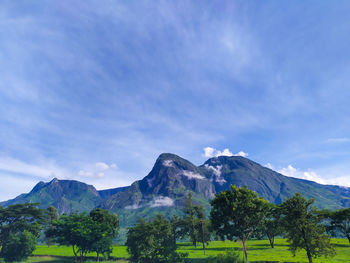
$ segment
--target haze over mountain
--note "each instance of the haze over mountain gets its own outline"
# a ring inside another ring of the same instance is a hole
[[[30,202],[38,202],[43,209],[51,205],[56,207],[60,213],[69,213],[75,211],[88,211],[96,207],[100,207],[118,213],[121,217],[122,224],[126,225],[132,223],[140,216],[149,217],[159,212],[169,215],[179,212],[184,203],[185,198],[189,192],[193,193],[194,201],[203,205],[209,209],[209,202],[217,192],[229,189],[230,185],[245,186],[257,192],[260,196],[273,203],[279,203],[296,192],[299,192],[306,197],[315,199],[315,204],[320,208],[337,209],[343,207],[350,207],[350,188],[337,186],[323,185],[310,181],[285,176],[244,157],[238,156],[221,156],[208,159],[203,165],[197,166],[175,154],[165,153],[159,156],[149,174],[141,180],[134,182],[131,186],[97,191],[93,186],[77,181],[55,179],[48,183],[40,182],[27,194],[23,194],[13,199],[0,203],[3,206],[19,203]]]

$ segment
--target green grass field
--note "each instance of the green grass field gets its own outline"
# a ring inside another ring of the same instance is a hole
[[[300,251],[294,258],[290,252],[285,239],[276,239],[275,249],[271,249],[267,240],[252,240],[248,242],[248,258],[250,262],[257,262],[261,261],[272,262],[308,262],[306,256],[305,251]],[[211,241],[207,248],[206,255],[204,255],[200,246],[195,248],[189,243],[180,243],[178,250],[180,252],[187,252],[191,263],[200,263],[205,258],[211,255],[216,255],[220,253],[224,253],[228,250],[235,250],[241,253],[241,245],[239,242],[219,241]],[[45,246],[37,246],[37,248],[34,252],[34,257],[30,258],[29,262],[54,263],[74,262],[72,259],[73,255],[71,247],[63,247],[53,246],[49,247]],[[350,262],[350,246],[347,239],[332,239],[332,243],[334,244],[337,253],[334,258],[321,258],[313,260],[316,263],[323,263]],[[128,254],[125,246],[114,246],[112,256],[120,262],[127,262]],[[96,255],[92,253],[87,256],[93,257]],[[89,262],[93,262],[93,258],[91,258]]]

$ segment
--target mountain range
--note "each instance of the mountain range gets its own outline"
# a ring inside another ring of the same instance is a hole
[[[39,182],[29,193],[21,195],[13,199],[0,203],[1,207],[13,204],[29,202],[40,203],[40,207],[45,208],[51,205],[57,208],[60,214],[76,211],[88,211],[96,207],[100,207],[118,213],[121,220],[121,224],[125,226],[134,223],[138,217],[150,217],[157,213],[162,213],[169,216],[175,213],[180,213],[188,193],[192,192],[194,202],[201,204],[209,211],[210,207],[209,202],[216,193],[230,188],[230,185],[245,186],[252,190],[257,192],[260,196],[273,203],[279,204],[286,198],[291,196],[297,191],[306,197],[315,199],[315,205],[321,208],[335,209],[350,207],[350,188],[330,185],[322,185],[315,182],[285,176],[244,157],[236,156],[221,156],[208,159],[203,165],[197,166],[175,154],[163,153],[158,157],[153,168],[148,175],[141,180],[135,182],[129,186],[97,191],[95,187],[79,181],[54,179],[49,182]]]

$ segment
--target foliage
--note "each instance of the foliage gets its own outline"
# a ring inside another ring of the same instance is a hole
[[[212,208],[210,216],[213,228],[222,239],[235,240],[242,240],[243,250],[247,261],[247,255],[246,242],[253,234],[257,232],[263,223],[267,208],[266,202],[263,198],[259,198],[257,194],[246,187],[240,188],[242,187],[231,186],[231,191],[227,190],[223,192],[218,193],[211,202]]]
[[[36,208],[37,204],[18,204],[16,205],[12,205],[7,208],[0,208],[0,235],[1,255],[5,257],[7,261],[22,259],[26,259],[31,254],[35,247],[34,246],[40,234],[41,226],[43,222],[43,210]],[[18,250],[20,247],[21,251]]]
[[[5,261],[7,262],[20,261],[26,260],[32,253],[35,249],[36,245],[37,237],[35,236],[30,232],[26,230],[22,231],[24,232],[14,234],[10,232],[10,234],[7,241],[3,244],[2,255],[3,256]]]
[[[267,236],[269,240],[271,248],[274,248],[274,243],[275,237],[282,234],[283,233],[283,229],[281,221],[281,211],[280,207],[276,205],[271,203],[267,203],[267,211],[263,222],[261,231],[263,236]]]
[[[89,215],[95,223],[95,226],[92,232],[93,237],[91,246],[90,251],[95,251],[97,254],[97,261],[99,261],[100,254],[109,255],[112,251],[111,246],[113,242],[114,237],[118,234],[119,226],[119,221],[118,217],[114,214],[110,213],[109,211],[97,208],[91,211]]]
[[[238,253],[233,251],[229,251],[225,254],[219,254],[215,256],[210,256],[207,260],[208,263],[237,263],[242,261],[238,258],[240,258]]]
[[[54,220],[58,220],[59,216],[56,208],[52,206],[49,206],[45,211],[46,222],[45,227],[45,232],[48,232],[50,228],[51,229],[53,228],[53,224]],[[54,243],[54,239],[49,237],[45,235],[45,241],[48,246],[53,245]]]
[[[173,231],[171,223],[167,220],[162,215],[158,215],[154,220],[147,221],[140,219],[138,223],[133,227],[129,229],[126,243],[128,251],[131,257],[131,262],[144,263],[158,263],[179,262],[183,262],[184,255],[176,252],[176,245],[173,241]]]
[[[323,255],[326,256],[330,256],[334,255],[334,250],[330,243],[330,237],[325,234],[325,229],[324,225],[320,224],[321,218],[317,214],[317,210],[312,206],[314,199],[306,200],[300,193],[296,193],[293,197],[286,199],[281,205],[283,217],[283,224],[290,249],[293,254],[298,250],[302,249],[306,250],[307,256],[310,263],[312,262],[312,259]]]
[[[68,216],[63,214],[60,219],[53,222],[53,228],[47,231],[47,237],[53,237],[57,243],[61,245],[72,246],[73,252],[76,259],[79,256],[81,262],[83,261],[87,253],[93,251],[97,252],[98,261],[100,254],[109,253],[111,252],[111,247],[113,239],[118,234],[119,222],[118,217],[105,210],[100,209],[96,209],[91,211],[89,215],[82,213],[79,214],[73,213]]]
[[[330,224],[328,228],[332,234],[340,233],[343,236],[347,238],[350,243],[350,208],[345,208],[347,209],[341,209],[333,212],[329,212],[328,216],[330,220]]]

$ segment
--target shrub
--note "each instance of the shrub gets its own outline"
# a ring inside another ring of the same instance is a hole
[[[27,259],[32,253],[35,249],[36,242],[36,238],[33,234],[26,230],[19,234],[10,234],[10,235],[7,242],[3,244],[2,255],[4,257],[5,262],[22,261],[23,261]]]
[[[238,253],[233,251],[229,251],[225,254],[217,254],[219,255],[209,257],[207,260],[208,263],[238,263],[243,261],[239,259],[240,257]]]

